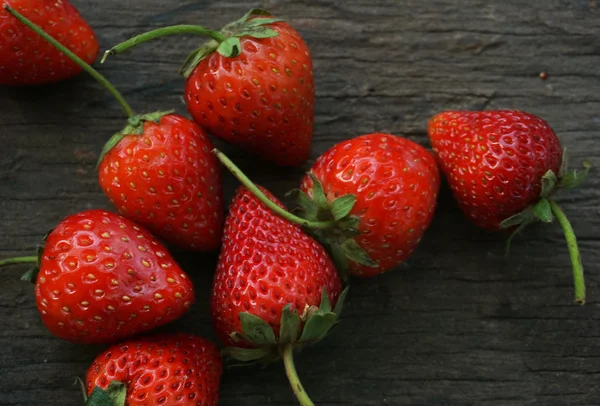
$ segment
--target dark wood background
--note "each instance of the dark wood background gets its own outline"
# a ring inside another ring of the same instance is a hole
[[[582,188],[559,197],[578,234],[588,281],[588,305],[581,307],[572,304],[573,293],[569,258],[558,225],[532,227],[516,241],[509,259],[503,257],[504,237],[479,231],[464,219],[443,185],[436,217],[417,252],[399,269],[379,277],[355,282],[341,326],[325,341],[297,356],[297,367],[307,390],[318,405],[487,405],[600,405],[600,298],[598,269],[600,241],[600,178],[596,170]],[[286,173],[225,146],[225,150],[254,178],[280,196],[297,184],[314,159],[337,141],[377,130],[406,136],[428,147],[425,120],[439,111],[456,108],[471,109],[518,108],[540,115],[550,123],[572,154],[574,164],[586,157],[600,167],[600,2],[595,0],[395,0],[242,1],[78,0],[73,2],[93,25],[104,49],[133,35],[152,28],[181,23],[206,24],[215,28],[237,18],[250,8],[259,5],[290,21],[303,35],[313,52],[317,94],[314,151],[307,167]],[[118,104],[89,77],[82,75],[73,81],[41,88],[0,90],[0,257],[30,254],[44,233],[68,214],[94,207],[110,207],[96,182],[95,162],[103,144],[124,122]],[[82,377],[94,356],[102,347],[74,345],[53,338],[40,322],[31,285],[18,281],[24,267],[3,268],[0,295],[0,405],[78,405],[83,402],[73,377]],[[189,37],[158,41],[98,66],[140,112],[174,108],[185,114],[178,66],[201,39]],[[227,371],[222,382],[221,405],[295,405],[280,363],[263,369],[245,368]],[[198,302],[186,317],[164,329],[178,329],[213,337],[208,309],[208,296],[216,255],[192,255],[175,251],[177,258],[196,281]],[[226,176],[227,200],[237,182]],[[538,76],[543,70],[549,74],[545,82]]]

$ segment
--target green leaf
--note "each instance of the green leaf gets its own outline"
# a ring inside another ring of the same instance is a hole
[[[245,22],[244,26],[247,27],[253,27],[262,26],[279,22],[282,22],[286,20],[279,18],[256,18],[258,19],[253,19],[249,21]]]
[[[239,317],[242,325],[243,333],[251,342],[258,345],[277,344],[275,335],[271,326],[258,316],[245,312],[240,312]]]
[[[539,202],[535,204],[533,208],[533,212],[536,217],[543,222],[549,223],[553,221],[553,216],[549,202],[546,198],[541,198]]]
[[[309,342],[313,342],[318,341],[326,335],[336,322],[336,318],[335,314],[330,312],[331,313],[318,313],[309,318],[306,323],[303,330],[301,337],[299,341],[303,343]]]
[[[557,182],[557,178],[555,174],[552,170],[548,170],[544,175],[541,180],[542,184],[541,196],[544,197],[548,197],[554,190]]]
[[[342,313],[345,301],[350,288],[348,285],[341,293],[334,308],[334,314],[336,315],[336,319],[340,319],[339,318]]]
[[[584,181],[592,166],[590,161],[585,160],[583,163],[583,169],[580,171],[574,170],[566,172],[560,180],[558,186],[561,188],[571,189],[576,187],[580,185]]]
[[[258,27],[251,27],[247,28],[240,32],[235,34],[235,37],[242,37],[247,36],[255,38],[269,38],[273,37],[278,36],[278,32],[270,28],[266,27],[256,26]]]
[[[350,277],[350,268],[349,264],[348,259],[340,244],[327,244],[326,247],[331,258],[340,276],[344,282],[348,282]]]
[[[219,44],[217,51],[218,52],[225,57],[231,58],[239,55],[241,51],[241,46],[239,37],[230,37],[224,41]]]
[[[300,330],[300,325],[301,323],[300,318],[296,310],[290,311],[292,305],[288,304],[284,307],[281,319],[279,339],[279,344],[287,344],[294,343],[297,341]]]
[[[104,146],[102,150],[97,163],[97,167],[99,166],[104,158],[104,156],[118,144],[125,136],[126,135],[121,132],[114,134]]]
[[[36,282],[37,276],[40,270],[38,264],[30,269],[24,274],[22,275],[21,280],[27,282],[29,282],[35,284]]]
[[[330,210],[332,215],[335,220],[339,220],[347,216],[350,212],[354,206],[356,202],[356,196],[352,194],[348,194],[340,197],[334,200],[331,204]]]
[[[255,348],[247,349],[249,348],[231,347],[227,347],[222,350],[223,354],[232,358],[238,361],[244,362],[248,362],[258,360],[266,357],[272,354],[272,350],[265,347],[259,348]]]
[[[366,266],[373,268],[377,268],[378,264],[372,260],[366,251],[353,239],[348,239],[343,243],[341,247],[348,259],[361,265]]]
[[[318,208],[314,200],[309,197],[305,192],[299,189],[294,189],[289,192],[285,195],[295,201],[304,213],[303,212],[303,217],[308,220],[312,221],[317,219]]]
[[[125,384],[118,381],[112,381],[109,385],[106,390],[101,389],[100,387],[96,386],[89,397],[86,402],[86,406],[125,406],[126,396],[127,390]]]
[[[505,229],[513,227],[528,221],[532,219],[532,214],[530,208],[528,208],[523,211],[509,217],[500,223],[500,227]]]
[[[517,228],[513,231],[509,237],[506,242],[505,249],[505,256],[508,256],[510,252],[510,248],[513,238],[524,230],[531,222],[531,220],[527,220],[520,223]]]
[[[271,13],[263,9],[255,8],[250,10],[243,16],[243,17],[238,20],[238,23],[243,23],[247,22],[250,17],[255,16],[271,16]]]
[[[569,159],[567,151],[567,150],[566,146],[563,150],[563,152],[561,164],[559,171],[559,178],[561,178],[567,173],[569,164]]]
[[[201,47],[190,53],[180,69],[180,74],[182,74],[185,78],[189,77],[199,63],[207,56],[214,51],[219,47],[219,43],[215,40],[210,40]]]
[[[329,209],[329,203],[327,199],[323,189],[322,184],[316,177],[312,172],[307,172],[312,180],[313,184],[312,191],[312,197],[316,204],[319,210],[324,209]]]
[[[319,311],[323,313],[327,313],[331,312],[331,304],[328,296],[326,290],[325,286],[322,291],[322,293],[321,302],[319,307]]]

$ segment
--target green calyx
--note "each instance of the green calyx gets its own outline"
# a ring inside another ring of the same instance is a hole
[[[264,361],[270,362],[279,359],[283,348],[290,345],[296,349],[311,344],[318,342],[325,338],[337,324],[343,308],[343,304],[347,295],[348,287],[341,294],[333,310],[325,289],[323,289],[320,307],[312,306],[305,308],[300,314],[296,309],[292,310],[291,303],[285,306],[281,315],[279,334],[276,334],[272,327],[260,317],[246,312],[238,313],[243,331],[231,333],[233,341],[251,345],[253,348],[248,348],[233,346],[224,348],[223,353],[233,359],[245,363],[249,362]]]
[[[284,20],[276,18],[269,18],[270,13],[261,9],[252,9],[238,20],[225,26],[218,31],[195,25],[180,25],[162,28],[138,35],[106,51],[101,61],[102,64],[108,56],[118,54],[143,43],[166,36],[191,34],[207,36],[211,39],[190,54],[179,71],[184,77],[188,77],[199,63],[208,55],[216,51],[226,57],[236,57],[242,53],[240,38],[244,37],[263,38],[276,37],[278,32],[267,26]]]
[[[325,246],[343,277],[347,277],[349,270],[349,261],[372,268],[377,268],[378,264],[370,258],[369,254],[356,242],[355,237],[361,234],[359,230],[360,218],[350,214],[356,202],[356,196],[350,194],[341,196],[329,202],[325,194],[322,184],[313,173],[309,172],[313,185],[309,195],[299,189],[295,189],[289,192],[288,196],[295,200],[298,205],[298,214],[303,218],[312,222],[331,222],[332,226],[322,229],[309,229],[312,235]]]
[[[38,245],[36,251],[36,256],[29,256],[8,258],[0,261],[0,267],[8,265],[24,264],[26,263],[30,264],[34,264],[21,278],[21,280],[35,284],[40,268],[44,251],[45,246],[45,242],[49,235],[52,231],[52,229],[47,232],[43,238],[44,243]]]
[[[587,160],[583,162],[583,170],[568,170],[568,156],[565,148],[563,152],[562,163],[558,175],[550,170],[544,174],[541,180],[541,191],[539,200],[524,210],[504,220],[499,226],[504,229],[514,229],[506,244],[506,253],[508,254],[513,237],[519,233],[530,224],[537,222],[551,223],[556,219],[563,230],[571,258],[575,291],[575,303],[584,304],[586,299],[586,290],[583,269],[575,234],[567,218],[562,210],[552,198],[555,193],[561,189],[571,189],[577,187],[583,182],[591,167],[591,163]]]
[[[111,150],[125,137],[129,135],[142,135],[144,131],[144,122],[151,122],[159,124],[161,119],[166,115],[172,114],[176,110],[171,110],[167,111],[161,111],[139,115],[132,116],[127,121],[127,125],[122,130],[111,137],[104,146],[97,162],[98,167],[107,153]]]
[[[96,386],[89,397],[85,398],[85,406],[126,406],[126,400],[127,390],[125,384],[118,381],[112,381],[106,389],[101,389],[100,387]]]

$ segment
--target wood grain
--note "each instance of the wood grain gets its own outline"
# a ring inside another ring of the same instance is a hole
[[[559,197],[578,234],[587,275],[589,303],[583,308],[572,305],[572,285],[567,250],[557,225],[533,227],[518,239],[509,258],[503,256],[503,237],[486,233],[471,226],[458,210],[444,184],[436,217],[420,248],[409,261],[394,272],[354,284],[342,324],[329,339],[298,355],[297,367],[307,390],[318,405],[529,406],[600,405],[600,299],[598,265],[600,258],[600,178],[595,171],[582,188]],[[260,5],[289,20],[304,36],[314,56],[317,94],[313,160],[337,141],[374,131],[389,131],[427,145],[426,119],[442,110],[454,108],[476,109],[519,108],[545,117],[571,152],[573,164],[586,157],[600,167],[600,2],[595,0],[501,1],[404,0],[202,1],[187,0],[159,1],[78,0],[73,2],[95,28],[104,49],[147,29],[181,23],[205,23],[215,28],[242,15],[249,8]],[[46,231],[68,214],[92,207],[110,207],[97,184],[94,165],[103,143],[125,124],[118,105],[90,78],[83,75],[69,82],[38,88],[0,90],[0,257],[30,253]],[[35,307],[32,287],[18,280],[23,268],[4,268],[0,302],[0,405],[77,405],[83,403],[73,377],[82,376],[100,347],[71,345],[53,338],[41,323]],[[186,113],[181,97],[183,80],[176,75],[180,64],[201,39],[190,38],[164,39],[98,65],[139,112],[171,108]],[[280,363],[265,367],[228,370],[223,379],[221,405],[295,405]],[[213,338],[207,300],[216,255],[192,255],[174,251],[184,268],[195,277],[199,301],[186,317],[166,328],[194,332]],[[250,175],[280,196],[299,182],[303,168],[283,174],[276,168],[256,162],[239,151],[220,144]],[[226,176],[227,199],[237,183]],[[541,71],[549,73],[546,82],[538,78]]]

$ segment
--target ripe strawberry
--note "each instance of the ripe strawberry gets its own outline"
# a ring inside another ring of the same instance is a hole
[[[70,342],[89,343],[104,343],[116,341],[132,335],[147,331],[175,320],[184,314],[194,301],[194,291],[192,283],[163,246],[146,230],[125,218],[103,210],[88,210],[67,217],[48,235],[38,257],[29,257],[5,260],[0,265],[18,262],[37,262],[37,268],[27,275],[35,284],[36,304],[45,325],[55,335]]]
[[[151,231],[169,241],[191,250],[210,251],[216,250],[220,244],[224,214],[222,207],[222,187],[220,167],[212,152],[212,142],[197,124],[178,115],[158,113],[140,116],[141,122],[136,126],[128,126],[107,144],[108,151],[100,158],[99,173],[99,183],[105,193],[122,214],[145,226]]]
[[[546,121],[527,112],[508,110],[489,111],[446,111],[431,118],[428,125],[428,131],[435,155],[461,209],[474,224],[484,229],[493,231],[516,228],[516,232],[520,231],[527,225],[537,220],[551,222],[554,216],[564,228],[571,251],[574,270],[577,303],[585,301],[585,288],[580,260],[574,235],[568,221],[558,206],[549,198],[561,187],[573,188],[580,183],[590,167],[587,162],[583,173],[567,171],[566,157],[561,148],[560,141]]]
[[[213,39],[190,55],[182,70],[186,79],[185,98],[189,112],[196,121],[211,134],[243,148],[267,160],[286,166],[300,166],[309,158],[313,131],[315,90],[311,55],[306,44],[297,31],[281,20],[270,17],[266,11],[252,10],[240,20],[224,27],[218,32],[199,27],[173,27],[169,29],[161,28],[159,34],[152,32],[140,35],[109,50],[108,54],[118,53],[144,42],[164,35],[183,34],[195,34],[210,35]]]
[[[354,234],[342,233],[341,237],[330,232],[320,233],[320,240],[332,246],[334,252],[341,250],[336,256],[342,268],[348,267],[352,275],[366,277],[373,276],[392,269],[407,259],[418,246],[434,215],[440,183],[439,171],[432,155],[424,148],[410,140],[389,134],[371,133],[338,143],[331,148],[317,160],[303,180],[300,191],[294,191],[308,221],[335,220],[344,228],[348,226],[348,220],[355,222],[350,227],[358,232]],[[346,266],[345,257],[349,260]]]
[[[87,373],[86,390],[89,396],[86,405],[95,406],[107,405],[116,406],[192,405],[217,406],[219,402],[219,389],[223,368],[221,356],[216,346],[211,342],[203,338],[189,334],[177,333],[142,337],[114,345],[97,356]],[[106,404],[106,398],[113,401]]]
[[[219,247],[223,221],[221,173],[217,160],[211,155],[212,142],[197,124],[170,111],[136,115],[118,91],[103,77],[84,61],[72,54],[59,42],[12,8],[6,10],[55,48],[64,51],[73,61],[91,74],[113,94],[129,117],[127,126],[111,138],[104,147],[99,160],[99,183],[105,193],[115,205],[120,213],[145,226],[157,235],[184,248],[201,251],[213,251]]]
[[[79,74],[82,70],[79,66],[71,61],[62,53],[22,25],[4,9],[0,7],[0,85],[37,85],[66,80]],[[12,7],[28,17],[37,24],[41,26],[53,36],[68,45],[69,49],[88,63],[92,63],[96,60],[99,50],[99,45],[93,30],[75,8],[66,0],[5,0],[4,4]]]
[[[242,186],[238,190],[230,206],[226,221],[222,247],[212,288],[211,311],[216,332],[223,344],[230,346],[226,351],[232,357],[242,361],[277,357],[281,352],[293,387],[302,405],[312,404],[302,389],[293,367],[292,353],[295,348],[321,340],[337,322],[345,294],[342,290],[342,284],[333,264],[322,247],[298,226],[274,214],[261,200],[268,200],[270,204],[283,209],[282,204],[266,190],[252,185],[253,192]],[[257,192],[263,195],[260,201],[253,193]]]

